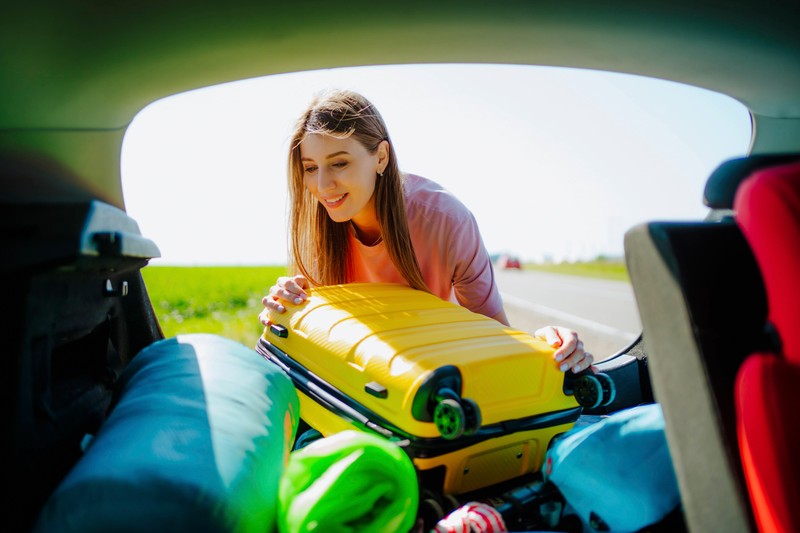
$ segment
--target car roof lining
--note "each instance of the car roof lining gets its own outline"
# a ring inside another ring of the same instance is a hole
[[[279,73],[344,66],[421,63],[487,63],[553,65],[613,71],[669,79],[729,94],[763,116],[800,118],[800,108],[791,102],[800,84],[800,41],[793,17],[773,17],[769,5],[752,1],[736,3],[676,1],[661,5],[618,0],[603,2],[508,1],[495,3],[409,0],[400,11],[391,4],[356,2],[337,10],[316,0],[290,5],[248,1],[221,4],[209,1],[142,2],[122,8],[97,2],[67,3],[51,0],[31,5],[14,5],[0,23],[0,61],[15,79],[3,81],[0,105],[0,128],[117,129],[126,127],[139,110],[152,101],[172,94],[229,81]]]

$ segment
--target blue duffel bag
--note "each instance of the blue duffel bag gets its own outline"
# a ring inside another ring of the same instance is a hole
[[[617,412],[591,424],[571,430],[556,441],[546,454],[543,470],[545,482],[554,484],[568,505],[565,513],[572,512],[580,518],[586,531],[633,532],[659,522],[680,506],[680,494],[664,430],[663,414],[659,404],[647,404]]]

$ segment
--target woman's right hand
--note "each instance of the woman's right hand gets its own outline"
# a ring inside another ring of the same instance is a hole
[[[309,288],[308,282],[304,276],[300,275],[279,277],[275,285],[270,289],[269,294],[262,298],[262,303],[265,308],[259,315],[259,319],[263,325],[267,325],[268,321],[268,314],[271,310],[280,313],[285,312],[285,302],[290,302],[295,304],[299,304],[306,300],[307,296],[305,289]]]

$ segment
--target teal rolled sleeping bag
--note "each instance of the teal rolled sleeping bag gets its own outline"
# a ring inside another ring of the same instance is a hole
[[[193,334],[159,341],[138,353],[121,377],[119,393],[112,411],[81,458],[52,495],[40,515],[35,531],[117,532],[162,531],[194,533],[228,531],[265,533],[276,529],[279,482],[289,454],[299,418],[299,402],[293,385],[285,374],[250,348],[216,335]]]

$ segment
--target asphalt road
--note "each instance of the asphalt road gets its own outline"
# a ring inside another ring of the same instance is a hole
[[[631,344],[641,332],[641,325],[633,291],[629,283],[608,280],[553,274],[531,271],[503,270],[497,269],[495,273],[511,325],[515,328],[533,333],[537,329],[545,325],[556,325],[569,327],[578,332],[588,350],[595,355],[596,360],[601,360],[614,354]]]

